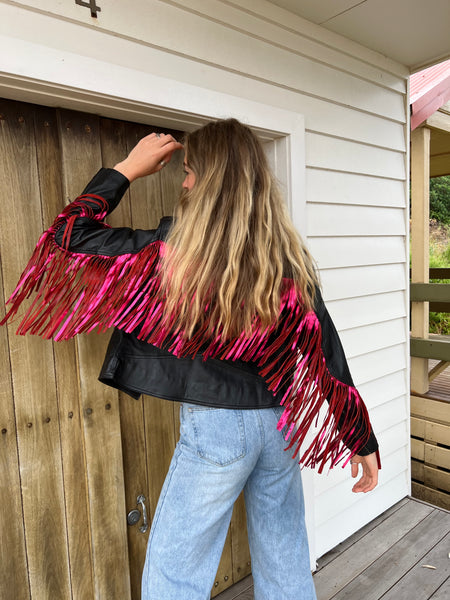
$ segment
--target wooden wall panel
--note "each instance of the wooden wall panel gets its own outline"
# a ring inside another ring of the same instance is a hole
[[[30,335],[24,338],[14,335],[14,323],[8,326],[11,367],[17,431],[19,463],[30,589],[32,597],[70,598],[70,580],[63,484],[58,407],[56,399],[54,365],[52,345]],[[2,111],[5,116],[1,155],[4,161],[1,169],[9,180],[2,187],[0,203],[0,219],[2,226],[1,246],[3,261],[4,286],[8,294],[13,289],[34,248],[35,243],[42,231],[41,205],[34,133],[34,112],[30,106],[17,103],[5,103]]]
[[[88,493],[85,471],[85,461],[84,444],[81,422],[77,356],[75,339],[53,344],[60,429],[63,470],[65,506],[67,522],[67,533],[70,558],[71,589],[74,599],[94,596],[92,561],[89,528]],[[59,138],[58,115],[55,109],[34,106],[35,116],[35,137],[44,229],[48,228],[65,206],[64,197],[61,181],[62,165]]]
[[[125,600],[130,597],[130,588],[126,539],[126,516],[118,399],[117,391],[98,382],[97,378],[104,356],[109,334],[80,335],[77,339],[79,363],[82,422],[86,460],[86,470],[89,500],[90,525],[95,589],[96,598],[120,597]],[[63,160],[64,194],[72,200],[82,191],[87,182],[89,172],[93,176],[102,163],[100,141],[99,122],[97,117],[68,111],[60,111],[60,132]]]
[[[136,508],[137,495],[142,494],[148,499],[147,464],[145,450],[145,439],[143,399],[135,400],[119,391],[119,405],[120,415],[125,502],[127,513]],[[126,156],[130,149],[127,137],[128,124],[118,121],[102,119],[100,125],[100,135],[103,166],[112,167]],[[142,521],[133,527],[127,526],[131,598],[137,600],[140,596],[140,584],[148,534],[144,535],[139,531]],[[107,218],[107,223],[114,227],[125,226],[132,227],[130,193],[128,190],[116,209]]]
[[[29,580],[27,574],[27,563],[22,503],[20,491],[20,477],[17,438],[12,387],[9,351],[8,332],[7,327],[0,327],[0,496],[1,500],[0,519],[1,542],[0,547],[0,598],[7,598],[10,593],[16,600],[28,600],[30,596]],[[4,300],[3,282],[0,276],[0,299]],[[5,311],[2,305],[0,311],[0,318],[4,317]],[[2,220],[0,224],[2,231],[6,223]],[[1,181],[0,188],[5,187]]]

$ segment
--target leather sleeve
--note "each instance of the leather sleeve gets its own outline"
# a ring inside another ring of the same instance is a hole
[[[110,228],[97,219],[85,217],[79,217],[73,221],[69,244],[66,249],[70,251],[83,254],[100,255],[109,257],[137,253],[149,244],[160,238],[160,230],[143,230],[126,227]],[[116,208],[129,186],[129,181],[125,176],[113,169],[102,168],[87,185],[81,196],[84,205],[90,208],[94,215],[100,211],[98,203],[89,201],[89,195],[101,196],[108,206],[107,215]],[[64,234],[67,223],[55,233],[55,242],[62,246]],[[78,199],[78,206],[74,211],[81,212],[80,199]]]
[[[321,326],[322,334],[322,350],[326,363],[327,368],[332,376],[341,382],[353,387],[354,385],[342,344],[337,331],[324,303],[319,289],[316,289],[315,312]],[[370,436],[365,446],[358,450],[358,454],[362,456],[370,454],[374,452],[378,449],[378,443],[371,427]],[[361,422],[356,427],[357,431],[363,433],[365,425]]]

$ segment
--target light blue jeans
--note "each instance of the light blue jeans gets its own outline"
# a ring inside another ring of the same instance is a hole
[[[286,444],[281,433],[276,428],[282,409],[243,410],[221,409],[184,403],[181,407],[181,438],[175,450],[152,523],[142,581],[142,600],[208,600],[223,548],[235,500],[244,488],[255,600],[316,600],[309,560],[308,545],[304,517],[304,504],[300,468],[289,452],[284,451]]]

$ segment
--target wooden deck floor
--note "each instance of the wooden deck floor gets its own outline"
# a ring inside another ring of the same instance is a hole
[[[430,383],[429,392],[424,396],[435,399],[444,400],[450,403],[450,367],[448,367]],[[429,360],[429,369],[433,368],[439,361],[435,360]]]
[[[318,600],[450,600],[450,512],[411,498],[405,498],[320,559],[314,577]],[[216,597],[216,600],[253,600],[253,588],[251,575]],[[429,565],[436,568],[428,568],[423,565]]]

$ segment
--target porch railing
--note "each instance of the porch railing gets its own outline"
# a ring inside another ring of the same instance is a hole
[[[411,302],[429,302],[429,310],[437,312],[450,313],[450,283],[410,283],[410,298]],[[427,339],[411,337],[410,346],[411,356],[430,359],[437,359],[444,363],[450,363],[450,336],[444,336],[432,335]],[[430,279],[450,279],[450,268],[431,268],[429,272]]]

